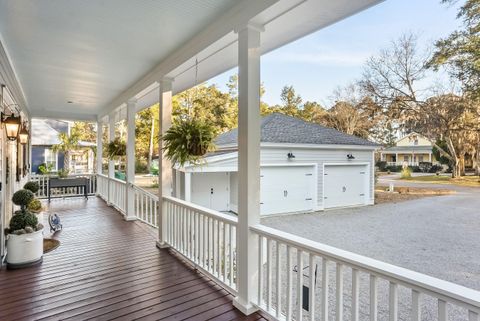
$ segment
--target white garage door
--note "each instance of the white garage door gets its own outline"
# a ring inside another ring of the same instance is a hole
[[[280,167],[262,167],[261,172],[261,196],[261,215],[267,215],[304,211],[308,211],[314,209],[314,192],[315,174],[313,166],[284,166]]]
[[[219,173],[196,173],[192,174],[191,189],[191,202],[217,211],[229,211],[229,172],[221,172]]]
[[[325,165],[324,172],[323,189],[324,187],[324,208],[329,208],[351,206],[366,204],[370,176],[366,165]]]

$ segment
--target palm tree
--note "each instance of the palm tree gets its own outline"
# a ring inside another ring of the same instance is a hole
[[[64,170],[68,171],[70,168],[70,152],[78,148],[79,144],[79,135],[72,131],[70,134],[66,133],[59,133],[58,137],[60,141],[60,143],[52,147],[54,152],[63,152],[64,156]]]

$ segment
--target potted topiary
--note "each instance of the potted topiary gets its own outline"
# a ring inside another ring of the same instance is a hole
[[[162,139],[164,143],[165,155],[167,159],[182,166],[186,163],[199,163],[207,152],[215,149],[213,141],[214,141],[216,134],[215,128],[209,123],[197,118],[188,118],[186,119],[180,120],[171,126],[163,136]]]
[[[41,202],[38,198],[34,197],[27,206],[27,210],[33,213],[37,216],[38,221],[43,224],[43,210],[44,210]],[[29,190],[33,193],[37,193],[39,189],[39,185],[37,182],[29,181],[24,185],[24,189]]]
[[[7,237],[7,267],[12,269],[35,265],[41,263],[43,258],[43,225],[38,223],[37,217],[26,208],[34,198],[34,194],[30,190],[22,189],[13,194],[12,200],[14,204],[20,206],[21,209],[15,212],[10,221],[9,227],[6,231]]]

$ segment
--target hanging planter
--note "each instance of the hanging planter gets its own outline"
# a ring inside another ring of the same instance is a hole
[[[111,160],[115,158],[116,157],[122,157],[126,155],[126,143],[122,141],[119,138],[115,138],[114,140],[108,143],[106,150],[106,156]]]
[[[195,164],[201,162],[201,161],[206,153],[215,149],[214,143],[215,133],[215,128],[210,124],[199,119],[195,119],[187,118],[188,119],[181,120],[171,126],[163,136],[162,139],[164,143],[165,157],[173,162],[182,166],[188,163]]]

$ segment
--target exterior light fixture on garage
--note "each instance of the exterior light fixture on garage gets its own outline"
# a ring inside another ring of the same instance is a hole
[[[290,152],[287,154],[287,158],[290,159],[296,158],[295,157],[295,155],[291,152]]]
[[[352,160],[356,158],[352,155],[354,154],[349,153],[351,154],[347,154],[347,158],[348,160]]]

